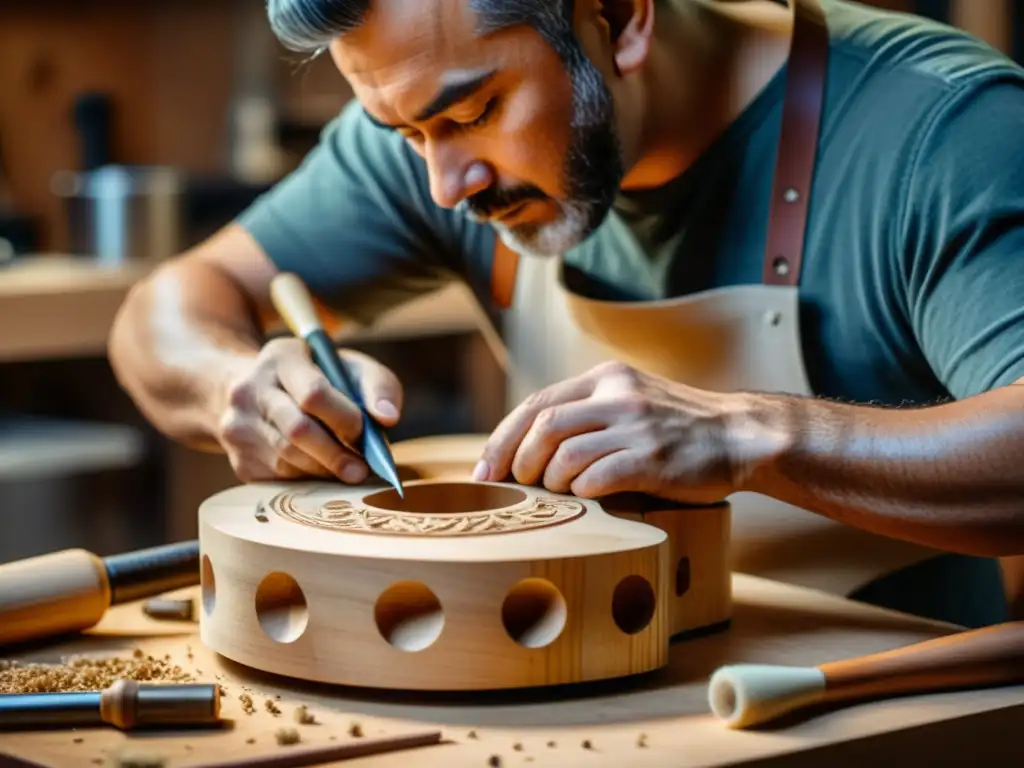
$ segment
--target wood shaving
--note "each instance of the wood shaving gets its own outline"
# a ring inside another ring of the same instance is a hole
[[[251,715],[255,713],[256,709],[251,696],[245,693],[241,693],[238,698],[242,704],[243,710],[247,715]]]
[[[297,744],[300,740],[300,736],[298,730],[291,728],[281,728],[275,733],[275,737],[278,744],[283,746]]]
[[[166,764],[166,759],[163,755],[154,754],[132,753],[122,753],[112,757],[112,765],[118,768],[163,768]]]
[[[0,659],[0,694],[95,691],[105,689],[121,678],[141,682],[194,683],[196,679],[176,665],[172,665],[167,659],[157,659],[137,649],[130,658],[103,658],[79,656],[65,657],[60,664],[34,664]]]
[[[294,710],[293,717],[298,724],[307,725],[316,723],[315,717],[308,710],[307,705],[300,705]]]

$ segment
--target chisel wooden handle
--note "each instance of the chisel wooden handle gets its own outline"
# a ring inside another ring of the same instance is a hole
[[[962,632],[880,653],[809,667],[740,664],[720,668],[711,677],[708,693],[711,710],[730,727],[743,728],[763,723],[810,705],[1010,684],[1024,682],[1024,622],[1010,622],[989,627]]]
[[[0,645],[38,639],[85,630],[97,624],[111,605],[148,596],[199,583],[198,542],[187,542],[102,558],[83,549],[70,549],[0,565]]]
[[[71,549],[15,562],[0,566],[0,644],[84,630],[96,624],[110,606],[111,589],[102,558],[82,549]]]

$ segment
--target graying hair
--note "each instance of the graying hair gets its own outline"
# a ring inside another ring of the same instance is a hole
[[[373,0],[267,0],[269,22],[274,33],[286,48],[298,52],[318,54],[337,38],[356,29],[364,22]],[[529,25],[548,42],[563,59],[573,56],[569,43],[572,32],[572,16],[575,0],[468,0],[469,7],[479,18],[478,31],[483,35],[519,25]]]

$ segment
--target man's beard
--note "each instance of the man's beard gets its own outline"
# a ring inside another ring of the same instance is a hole
[[[534,185],[526,184],[507,189],[488,188],[466,199],[460,204],[474,219],[489,219],[493,214],[509,211],[517,205],[531,201],[552,202],[561,210],[555,220],[538,224],[525,223],[510,227],[498,221],[491,222],[504,243],[512,250],[528,256],[559,256],[586,240],[605,220],[616,198],[624,173],[622,149],[615,130],[613,100],[600,73],[573,39],[573,52],[566,62],[573,89],[573,102],[570,143],[564,165],[566,196],[564,200],[553,199]]]

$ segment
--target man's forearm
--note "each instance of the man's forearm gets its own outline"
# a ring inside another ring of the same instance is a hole
[[[220,270],[201,262],[178,261],[163,266],[133,288],[116,318],[108,346],[108,354],[118,380],[149,420],[165,434],[190,446],[206,450],[219,450],[215,437],[217,420],[233,370],[260,352],[261,335],[259,324],[238,288]]]
[[[890,409],[784,396],[752,396],[737,423],[731,443],[737,448],[736,479],[737,489],[765,494],[855,527],[949,551],[986,556],[1024,555],[1024,384],[1020,383],[965,400],[924,408]]]

